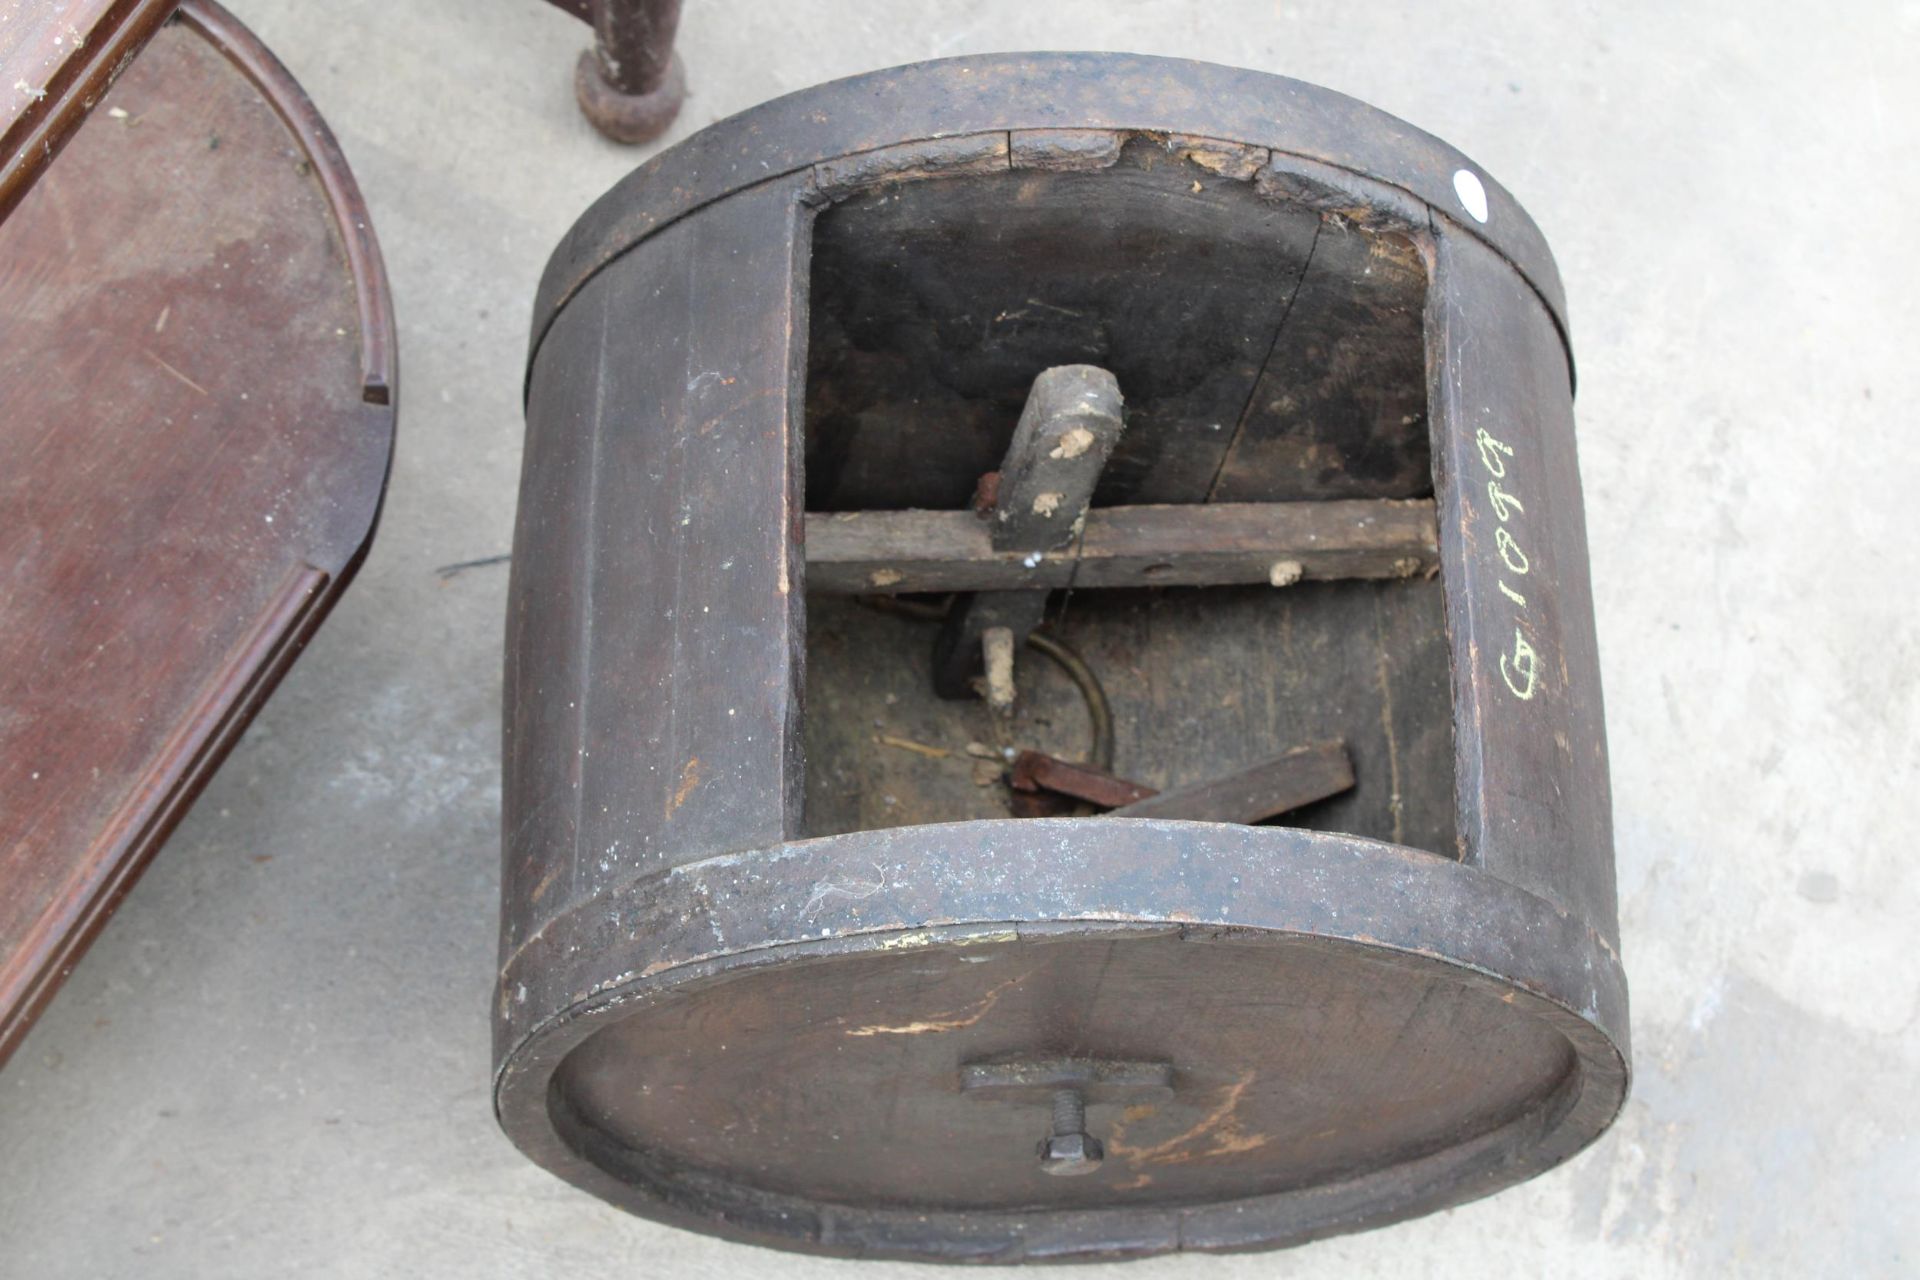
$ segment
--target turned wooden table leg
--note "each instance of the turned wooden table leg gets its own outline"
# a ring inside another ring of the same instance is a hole
[[[650,141],[664,133],[678,115],[686,93],[683,66],[672,48],[682,8],[680,0],[590,0],[590,14],[595,30],[595,47],[582,55],[575,76],[576,95],[582,111],[602,134],[619,142],[634,144]]]

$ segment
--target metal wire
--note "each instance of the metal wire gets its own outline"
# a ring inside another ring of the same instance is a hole
[[[1081,693],[1089,714],[1092,742],[1090,763],[1103,770],[1111,772],[1115,748],[1113,717],[1109,700],[1101,683],[1089,664],[1073,649],[1062,641],[1038,630],[1028,634],[1026,645],[1053,661],[1071,679]],[[906,600],[891,596],[857,596],[861,604],[878,611],[916,620],[942,621],[950,611],[953,597],[941,604]]]
[[[1027,635],[1027,646],[1051,659],[1078,687],[1086,704],[1092,728],[1092,756],[1089,762],[1104,771],[1111,772],[1114,753],[1114,732],[1112,711],[1105,691],[1093,670],[1077,652],[1057,639],[1036,631]]]

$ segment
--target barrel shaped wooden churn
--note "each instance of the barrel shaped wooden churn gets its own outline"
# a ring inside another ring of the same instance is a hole
[[[850,1256],[1006,1262],[1277,1246],[1401,1219],[1497,1191],[1569,1158],[1610,1124],[1627,1090],[1627,990],[1619,959],[1605,746],[1561,283],[1542,235],[1503,187],[1436,138],[1339,94],[1269,75],[1135,55],[965,57],[863,76],[789,96],[708,128],[647,163],[590,208],[553,255],[535,306],[507,640],[502,951],[495,1020],[497,1114],[514,1141],[541,1166],[634,1213],[748,1242]]]

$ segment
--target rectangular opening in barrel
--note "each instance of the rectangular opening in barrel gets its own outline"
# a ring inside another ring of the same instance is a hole
[[[935,696],[930,668],[936,614],[966,567],[938,563],[936,519],[971,509],[983,475],[999,470],[1037,375],[1057,365],[1093,365],[1113,373],[1125,401],[1124,430],[1098,477],[1082,538],[1046,556],[1074,585],[1052,591],[1044,629],[1086,660],[1113,710],[1113,774],[1162,792],[1226,775],[1310,743],[1344,743],[1355,785],[1272,820],[1456,854],[1448,655],[1432,528],[1423,313],[1428,280],[1415,240],[1286,199],[1260,152],[1182,138],[1057,134],[986,173],[872,184],[823,207],[813,223],[804,447],[809,540],[805,823],[810,834],[1009,814],[1000,754],[1010,747],[1083,760],[1090,749],[1088,700],[1059,664],[1027,649],[1017,656],[1015,715]],[[1005,555],[979,565],[979,588],[1005,586]],[[1095,556],[1096,546],[1145,552],[1159,536],[1166,553]]]

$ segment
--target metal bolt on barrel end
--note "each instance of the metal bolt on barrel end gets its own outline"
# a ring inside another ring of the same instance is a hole
[[[1105,1157],[1101,1142],[1086,1133],[1084,1099],[1078,1089],[1063,1089],[1054,1093],[1052,1109],[1052,1132],[1040,1147],[1041,1171],[1056,1176],[1079,1176],[1096,1172]]]

